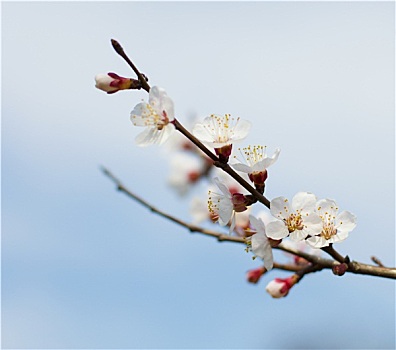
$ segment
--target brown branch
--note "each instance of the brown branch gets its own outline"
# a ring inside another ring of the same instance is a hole
[[[109,170],[103,167],[101,169],[105,175],[109,177],[117,186],[117,190],[122,192],[137,202],[151,211],[179,225],[188,229],[192,233],[196,232],[200,233],[217,238],[219,242],[227,241],[230,242],[245,243],[244,238],[233,236],[226,234],[221,233],[212,230],[204,229],[198,226],[189,224],[177,218],[158,209],[127,189]]]
[[[216,238],[220,242],[228,242],[241,243],[245,244],[245,239],[242,237],[233,236],[215,231],[202,228],[196,225],[192,225],[166,213],[158,209],[130,191],[122,184],[120,180],[113,175],[109,170],[103,167],[101,169],[105,175],[111,179],[116,185],[118,190],[122,192],[137,202],[151,211],[187,229],[191,232],[195,232]],[[286,246],[281,243],[273,249],[277,249],[296,255],[305,259],[311,263],[313,267],[301,273],[303,275],[323,269],[333,269],[334,265],[341,263],[337,259],[333,260],[329,259],[325,259],[321,257],[309,254],[294,248]],[[357,274],[374,276],[393,279],[396,279],[396,268],[390,268],[365,264],[354,261],[348,262],[348,268],[346,272]]]
[[[147,79],[145,75],[141,73],[129,58],[126,54],[119,42],[114,39],[111,39],[111,43],[115,51],[125,60],[135,73],[137,75],[141,85],[143,89],[147,91],[148,92],[150,91],[150,87],[148,83],[147,84]]]
[[[203,152],[212,160],[214,165],[230,175],[232,177],[238,182],[248,191],[260,202],[268,208],[270,207],[270,201],[265,197],[245,180],[226,163],[220,161],[220,159],[213,153],[199,140],[194,136],[175,118],[173,122],[176,129],[180,132]],[[111,43],[114,49],[129,65],[137,75],[141,84],[142,88],[148,92],[150,91],[150,87],[147,82],[146,78],[137,68],[127,55],[120,44],[115,39],[111,39]]]
[[[296,272],[301,271],[302,267],[302,266],[294,264],[283,264],[275,262],[274,261],[273,268],[276,269],[287,271]]]

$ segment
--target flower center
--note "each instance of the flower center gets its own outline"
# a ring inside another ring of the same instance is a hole
[[[156,126],[157,130],[161,131],[168,123],[169,125],[169,119],[167,115],[167,113],[164,109],[161,113],[161,115],[154,109],[152,105],[148,104],[147,105],[147,113],[142,117],[144,117],[146,121],[146,125],[149,126],[149,125]]]
[[[250,146],[240,149],[241,148],[238,149],[244,157],[246,159],[246,163],[251,167],[262,160],[263,160],[266,154],[266,146],[253,146],[253,148],[249,145]]]
[[[290,233],[296,230],[302,230],[303,228],[304,227],[302,218],[300,214],[296,214],[292,213],[287,219],[284,219],[284,221],[288,228],[289,233]]]
[[[320,235],[326,239],[327,240],[331,238],[333,236],[337,234],[337,230],[332,223],[328,225],[324,226],[322,231]]]
[[[323,229],[320,235],[326,239],[327,240],[331,238],[333,236],[337,234],[337,230],[334,226],[334,224],[335,216],[328,212],[325,212],[324,215],[320,215],[321,220],[322,218],[323,224]]]
[[[209,194],[208,201],[208,209],[211,217],[213,217],[213,216],[218,218],[219,207],[220,199],[220,195],[211,191],[208,191],[208,196]]]
[[[210,132],[214,135],[216,139],[215,141],[219,143],[226,143],[231,140],[234,135],[234,130],[235,124],[232,128],[230,125],[230,121],[234,121],[233,117],[232,119],[230,115],[231,114],[226,114],[222,117],[214,115],[211,115],[211,125],[208,125]],[[236,123],[237,124],[239,120],[239,118],[237,118]]]

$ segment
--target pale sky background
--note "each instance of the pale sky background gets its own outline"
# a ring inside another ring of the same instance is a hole
[[[272,278],[289,275],[276,270],[255,286],[245,282],[245,272],[261,264],[245,253],[242,246],[193,234],[151,213],[116,191],[113,184],[99,171],[100,164],[108,167],[132,190],[160,208],[190,222],[188,204],[167,187],[168,160],[158,147],[140,149],[133,142],[140,129],[130,124],[129,113],[147,94],[143,91],[108,95],[94,88],[94,75],[110,71],[133,77],[127,64],[111,49],[110,38],[118,39],[138,67],[149,76],[151,85],[163,86],[174,101],[178,119],[187,124],[191,114],[201,119],[212,113],[228,113],[250,120],[254,126],[245,144],[266,144],[270,150],[282,148],[278,162],[270,169],[266,197],[291,196],[300,191],[311,191],[321,198],[334,198],[342,210],[349,210],[358,217],[358,226],[337,249],[353,259],[370,264],[370,255],[378,256],[386,266],[395,266],[394,183],[395,5],[390,2],[295,2],[171,2],[64,2],[2,2],[2,347],[23,349],[174,348],[347,349],[393,349],[395,345],[395,283],[391,280],[347,274],[339,278],[326,271],[307,276],[284,299],[274,300],[265,291],[265,286]]]

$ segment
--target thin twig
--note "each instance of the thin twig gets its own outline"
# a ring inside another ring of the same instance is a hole
[[[274,269],[278,269],[286,271],[296,272],[301,271],[303,267],[299,265],[293,264],[283,264],[275,262],[274,261],[273,267]]]
[[[147,82],[145,75],[142,74],[133,63],[126,54],[124,50],[117,40],[113,39],[111,39],[111,43],[115,51],[125,60],[135,73],[137,75],[143,89],[147,91],[148,92],[150,91],[150,87],[148,83]]]
[[[371,259],[374,263],[381,267],[385,267],[381,261],[381,260],[374,256],[372,256]]]

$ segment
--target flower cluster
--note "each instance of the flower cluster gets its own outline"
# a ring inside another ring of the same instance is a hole
[[[210,175],[214,164],[221,168],[239,172],[238,176],[246,178],[244,187],[252,193],[243,195],[243,189],[239,183],[237,188],[216,176],[213,181],[218,189],[209,189],[207,205],[203,206],[201,200],[194,199],[191,206],[196,223],[209,219],[213,222],[217,222],[222,226],[229,226],[229,234],[234,233],[244,238],[247,246],[246,251],[263,260],[263,266],[247,272],[247,280],[252,283],[257,283],[263,275],[274,267],[274,259],[272,248],[278,246],[285,237],[298,244],[308,244],[309,249],[323,248],[335,243],[342,242],[356,226],[356,217],[348,211],[340,212],[336,202],[330,199],[317,199],[315,195],[309,192],[298,192],[290,201],[282,196],[272,199],[269,206],[272,217],[270,221],[250,214],[251,205],[258,201],[259,195],[264,193],[269,168],[278,160],[281,151],[278,147],[270,157],[267,153],[267,147],[260,145],[249,146],[239,149],[241,157],[234,156],[232,164],[227,164],[233,152],[233,144],[245,139],[251,127],[251,123],[240,118],[235,118],[228,114],[221,116],[212,114],[194,126],[187,142],[179,143],[179,148],[199,155],[195,160],[181,153],[171,159],[171,173],[168,183],[181,194],[186,194],[191,185]],[[148,102],[143,101],[137,104],[129,115],[133,125],[146,128],[136,138],[136,142],[140,147],[155,144],[162,144],[169,139],[180,124],[175,118],[174,103],[163,88],[154,85],[149,91]],[[121,90],[140,89],[141,85],[138,80],[121,77],[114,73],[97,74],[95,78],[97,88],[111,94]],[[273,298],[285,297],[300,278],[297,273],[287,278],[277,278],[267,284],[266,290]],[[341,263],[333,269],[334,274],[342,275],[348,268],[348,263]],[[310,265],[309,261],[299,258],[294,260],[294,265],[303,268]],[[216,156],[204,147],[214,149]],[[202,146],[198,152],[193,144]],[[255,186],[247,185],[248,180]],[[173,143],[178,140],[174,136]]]
[[[337,204],[332,200],[328,199],[324,199],[317,201],[316,196],[311,193],[305,192],[299,192],[293,198],[291,204],[285,197],[277,197],[271,201],[270,209],[271,213],[277,220],[270,222],[267,226],[267,234],[270,238],[280,240],[288,236],[294,241],[300,241],[304,240],[314,248],[321,248],[327,246],[331,243],[341,242],[347,238],[350,231],[354,229],[356,225],[356,217],[348,211],[338,212]]]

